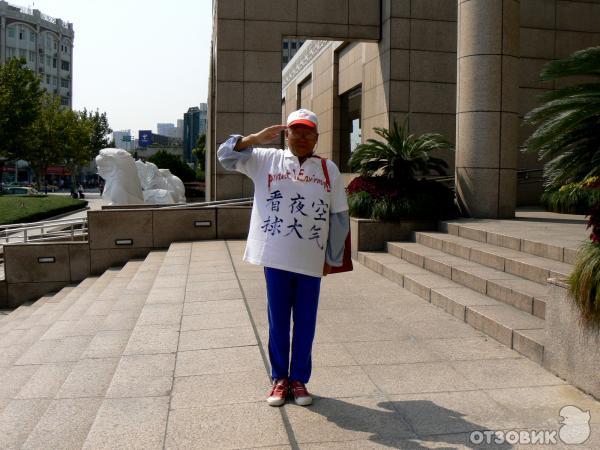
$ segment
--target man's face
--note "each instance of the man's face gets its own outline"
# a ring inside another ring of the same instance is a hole
[[[299,157],[307,157],[311,155],[318,139],[318,133],[316,129],[305,125],[300,124],[296,125],[292,125],[286,129],[286,136],[288,143],[288,145],[293,154]]]

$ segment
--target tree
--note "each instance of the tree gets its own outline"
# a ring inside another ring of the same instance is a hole
[[[525,115],[525,122],[537,128],[524,144],[527,151],[537,152],[539,159],[548,161],[543,169],[547,190],[555,190],[566,184],[579,182],[589,177],[600,175],[600,47],[592,47],[575,53],[564,59],[551,62],[544,67],[540,75],[540,79],[546,81],[559,79],[571,76],[590,76],[590,82],[575,84],[560,88],[543,96],[545,103]]]
[[[203,133],[198,136],[195,148],[191,150],[194,157],[195,157],[197,162],[200,166],[201,170],[205,171],[205,155],[206,139],[206,135],[207,134]]]
[[[65,139],[62,151],[61,158],[64,165],[69,168],[71,175],[71,181],[72,191],[74,191],[76,186],[76,175],[82,166],[88,164],[93,156],[94,150],[92,146],[94,131],[93,132],[94,124],[84,112],[76,112],[69,110],[64,110],[65,132]]]
[[[162,150],[148,158],[148,161],[154,163],[159,169],[169,169],[173,175],[178,176],[183,182],[195,181],[196,177],[194,170],[187,165],[179,156],[168,153]]]
[[[109,147],[111,142],[109,135],[113,132],[109,125],[106,112],[101,113],[97,110],[93,113],[84,109],[81,113],[83,120],[88,121],[91,127],[90,134],[90,141],[89,145],[92,153],[89,159],[91,159],[98,155],[99,150]]]
[[[31,137],[31,127],[40,114],[41,100],[44,92],[40,85],[40,80],[38,76],[26,67],[24,59],[11,59],[4,65],[0,67],[0,155],[9,158],[20,158],[25,144]]]
[[[201,181],[204,181],[205,177],[205,169],[206,163],[205,159],[206,141],[206,135],[207,134],[203,133],[198,136],[196,147],[192,149],[192,153],[195,158],[195,170],[197,178]]]
[[[454,148],[440,133],[428,133],[418,136],[412,134],[408,135],[407,131],[408,117],[401,126],[395,121],[391,130],[383,128],[374,128],[375,133],[385,140],[370,139],[364,144],[359,145],[353,152],[349,162],[352,171],[358,172],[365,177],[379,176],[387,178],[391,182],[398,184],[408,184],[415,180],[417,175],[426,175],[434,171],[441,175],[445,175],[445,170],[448,166],[444,160],[430,156],[431,151]]]
[[[43,182],[46,186],[46,176],[47,168],[51,165],[60,163],[64,155],[64,146],[69,138],[69,113],[73,112],[60,106],[60,98],[45,94],[42,99],[41,110],[37,120],[32,124],[30,136],[24,148],[23,159],[27,160],[36,174],[38,190]]]

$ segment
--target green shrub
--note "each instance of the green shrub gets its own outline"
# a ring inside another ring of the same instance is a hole
[[[571,296],[579,311],[582,325],[589,329],[595,330],[600,332],[600,243],[589,241],[583,245],[573,271],[569,278],[569,283]]]
[[[196,181],[196,174],[194,170],[178,156],[169,153],[163,150],[161,150],[148,158],[148,161],[153,163],[160,169],[169,169],[173,175],[175,175],[180,178],[184,182]]]
[[[367,192],[358,192],[348,196],[349,214],[353,217],[366,218],[370,218],[374,203],[373,197]]]
[[[547,210],[560,213],[583,214],[588,214],[594,205],[600,203],[600,186],[595,186],[598,184],[598,177],[593,177],[578,183],[571,183],[563,186],[557,190],[550,190],[543,193],[541,198],[541,202]]]

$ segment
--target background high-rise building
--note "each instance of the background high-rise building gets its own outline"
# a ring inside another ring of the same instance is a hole
[[[113,131],[113,138],[115,142],[115,146],[122,149],[129,150],[133,148],[134,142],[133,143],[134,138],[132,135],[130,128],[126,130]],[[124,140],[123,139],[124,136],[129,136],[130,141]]]
[[[303,44],[305,40],[289,39],[283,39],[282,48],[282,68],[286,66]]]
[[[182,119],[178,119],[177,122],[176,133],[176,137],[182,139],[183,139],[184,127],[184,120]]]
[[[176,130],[174,124],[170,123],[158,123],[157,126],[157,134],[164,136],[171,137],[176,137]]]
[[[192,150],[196,145],[197,139],[200,134],[206,133],[207,125],[207,110],[208,105],[206,103],[202,103],[197,107],[193,107],[189,108],[187,113],[184,114],[184,130],[183,134],[184,144],[184,159],[188,162],[193,162]]]
[[[62,105],[72,107],[73,57],[73,45],[74,35],[73,24],[42,14],[39,10],[15,6],[0,0],[0,65],[13,58],[24,58],[28,67],[42,77],[41,85],[47,92],[59,96]]]

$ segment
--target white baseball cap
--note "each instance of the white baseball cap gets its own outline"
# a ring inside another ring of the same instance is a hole
[[[318,127],[318,122],[317,117],[315,113],[306,109],[301,109],[294,111],[288,116],[287,123],[288,127],[293,125],[300,124],[308,126],[317,129]]]

